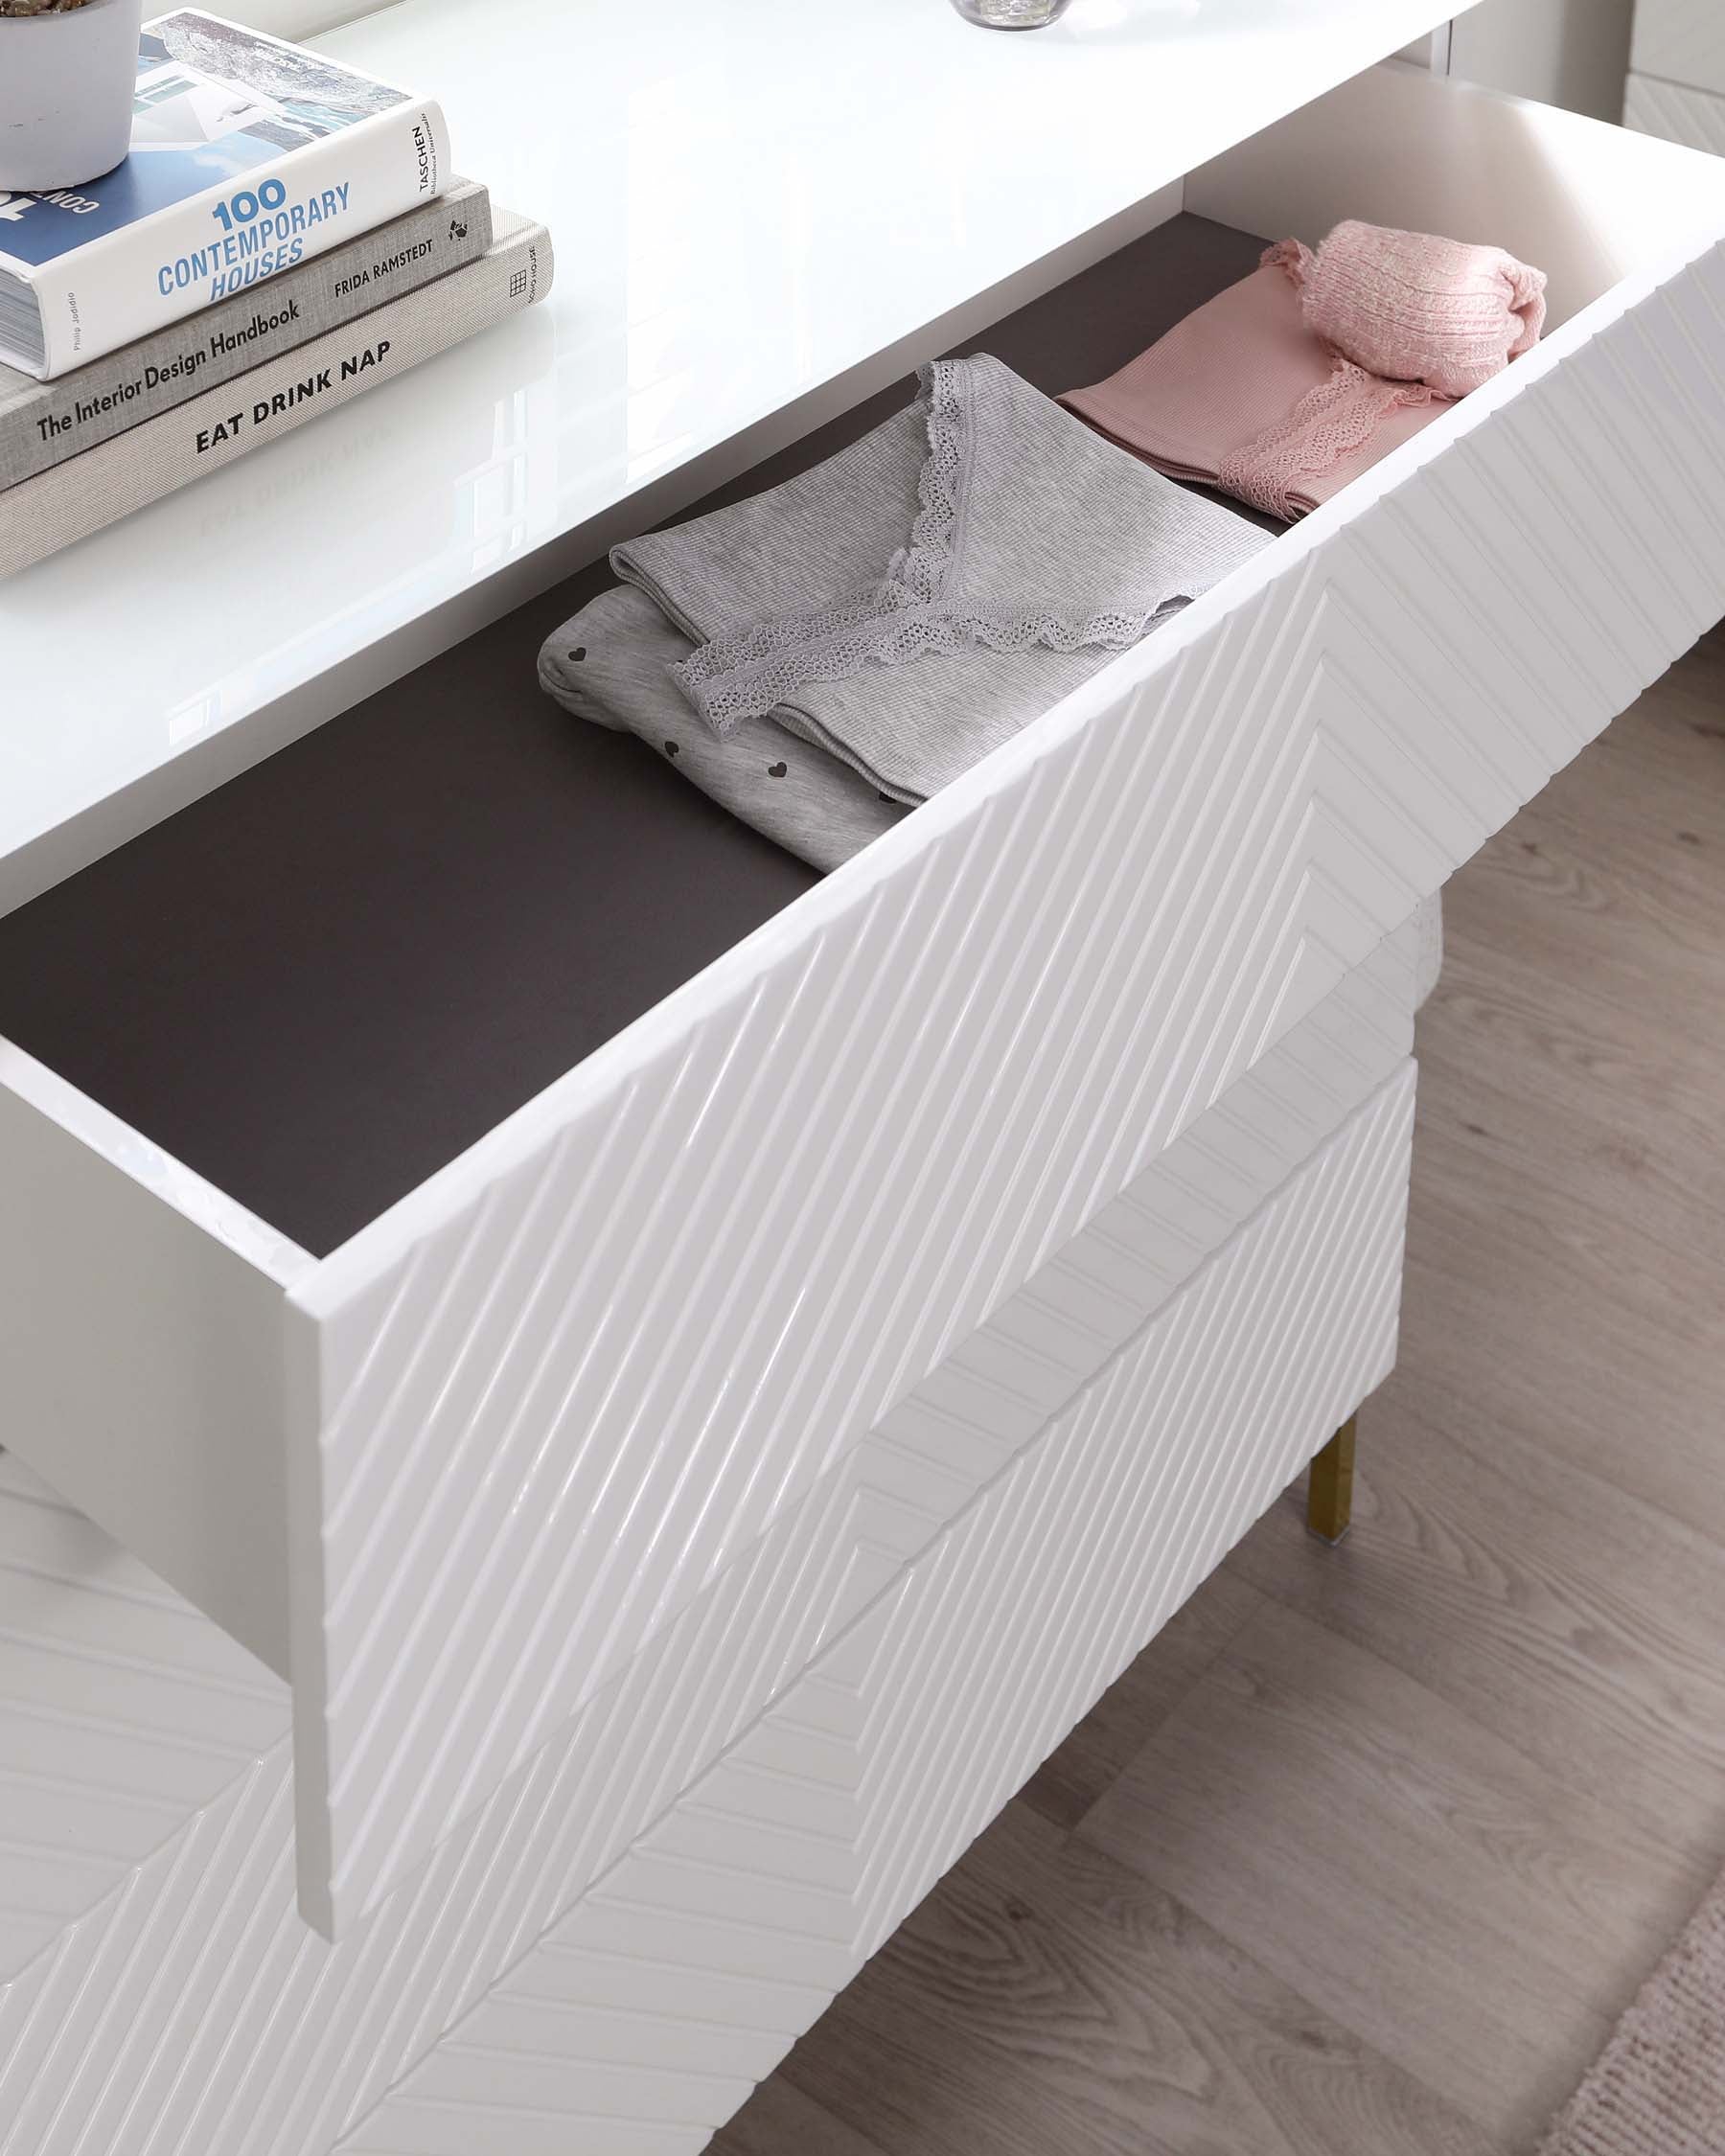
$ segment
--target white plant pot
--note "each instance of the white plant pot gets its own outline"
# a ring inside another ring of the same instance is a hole
[[[75,187],[111,171],[127,155],[143,0],[92,0],[80,10],[0,19],[0,191],[22,192]]]

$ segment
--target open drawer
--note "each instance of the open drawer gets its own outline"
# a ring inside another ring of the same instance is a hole
[[[0,935],[0,1343],[10,1447],[293,1683],[301,1907],[329,1932],[353,1923],[818,1478],[1263,1055],[1725,607],[1724,167],[1668,145],[1391,67],[1374,71],[1188,178],[1185,210],[1232,228],[1212,290],[1251,264],[1251,233],[1315,240],[1344,214],[1499,241],[1552,272],[1547,341],[830,879],[763,868],[760,925],[713,956],[724,876],[678,983],[545,1080],[531,1053],[633,929],[617,906],[565,949],[567,984],[509,964],[420,996],[448,1048],[432,1059],[507,1104],[480,1129],[380,1076],[390,1027],[346,982],[413,975],[434,929],[414,904],[426,862],[482,916],[563,803],[543,785],[438,792],[382,766],[376,714],[364,706],[15,914]],[[1183,219],[1120,260],[1138,321],[1124,350],[1083,350],[1093,310],[1064,309],[1063,385],[1094,378],[1159,331],[1158,243],[1185,260]],[[292,783],[326,805],[314,832],[282,822]],[[456,719],[488,744],[508,738],[500,714],[476,703]],[[400,776],[400,814],[338,828]],[[428,1171],[389,1185],[416,1146]]]

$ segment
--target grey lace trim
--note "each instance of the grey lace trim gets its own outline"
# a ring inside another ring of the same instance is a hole
[[[1103,609],[1073,625],[1043,608],[952,606],[944,598],[962,565],[970,458],[970,419],[963,361],[935,361],[919,370],[928,403],[929,451],[918,479],[919,509],[907,548],[894,557],[879,587],[831,608],[766,620],[717,638],[669,669],[678,686],[711,730],[722,738],[746,719],[766,717],[809,682],[849,678],[870,664],[890,665],[983,646],[999,653],[1040,647],[1067,653],[1092,647],[1125,649],[1138,642],[1160,616],[1190,600],[1187,592],[1167,592],[1143,610]]]

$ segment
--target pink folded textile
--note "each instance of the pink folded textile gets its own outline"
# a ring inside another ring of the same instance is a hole
[[[1545,276],[1500,251],[1349,221],[1337,226],[1316,254],[1292,239],[1268,248],[1258,270],[1200,309],[1108,380],[1062,399],[1070,409],[1170,476],[1211,484],[1260,510],[1291,521],[1310,512],[1535,342],[1543,326]]]
[[[1288,522],[1304,516],[1437,417],[1445,402],[1420,385],[1376,382],[1335,354],[1304,322],[1300,292],[1274,248],[1260,268],[1206,304],[1110,378],[1061,399],[1069,408],[1171,477],[1210,484]]]
[[[1346,220],[1335,226],[1314,256],[1295,241],[1278,250],[1300,290],[1305,323],[1342,356],[1376,377],[1422,383],[1453,399],[1479,387],[1537,341],[1545,321],[1547,276],[1496,248]]]

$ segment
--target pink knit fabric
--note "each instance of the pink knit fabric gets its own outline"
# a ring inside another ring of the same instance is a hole
[[[1536,342],[1544,325],[1546,276],[1497,248],[1347,220],[1336,225],[1313,257],[1301,247],[1287,266],[1300,287],[1304,320],[1334,350],[1370,374],[1389,379],[1422,382],[1446,397],[1458,398],[1480,386]]]
[[[1362,388],[1357,368],[1342,378],[1346,395],[1338,395],[1338,356],[1305,325],[1299,290],[1272,249],[1264,265],[1202,307],[1106,381],[1066,395],[1066,405],[1169,476],[1219,486],[1290,522],[1308,513],[1428,424],[1444,408],[1443,401],[1401,383]]]
[[[1316,254],[1294,239],[1268,248],[1258,270],[1200,309],[1108,380],[1062,399],[1070,409],[1170,476],[1209,483],[1254,507],[1291,521],[1310,512],[1535,342],[1545,320],[1545,276],[1498,250],[1349,221],[1337,226]]]

